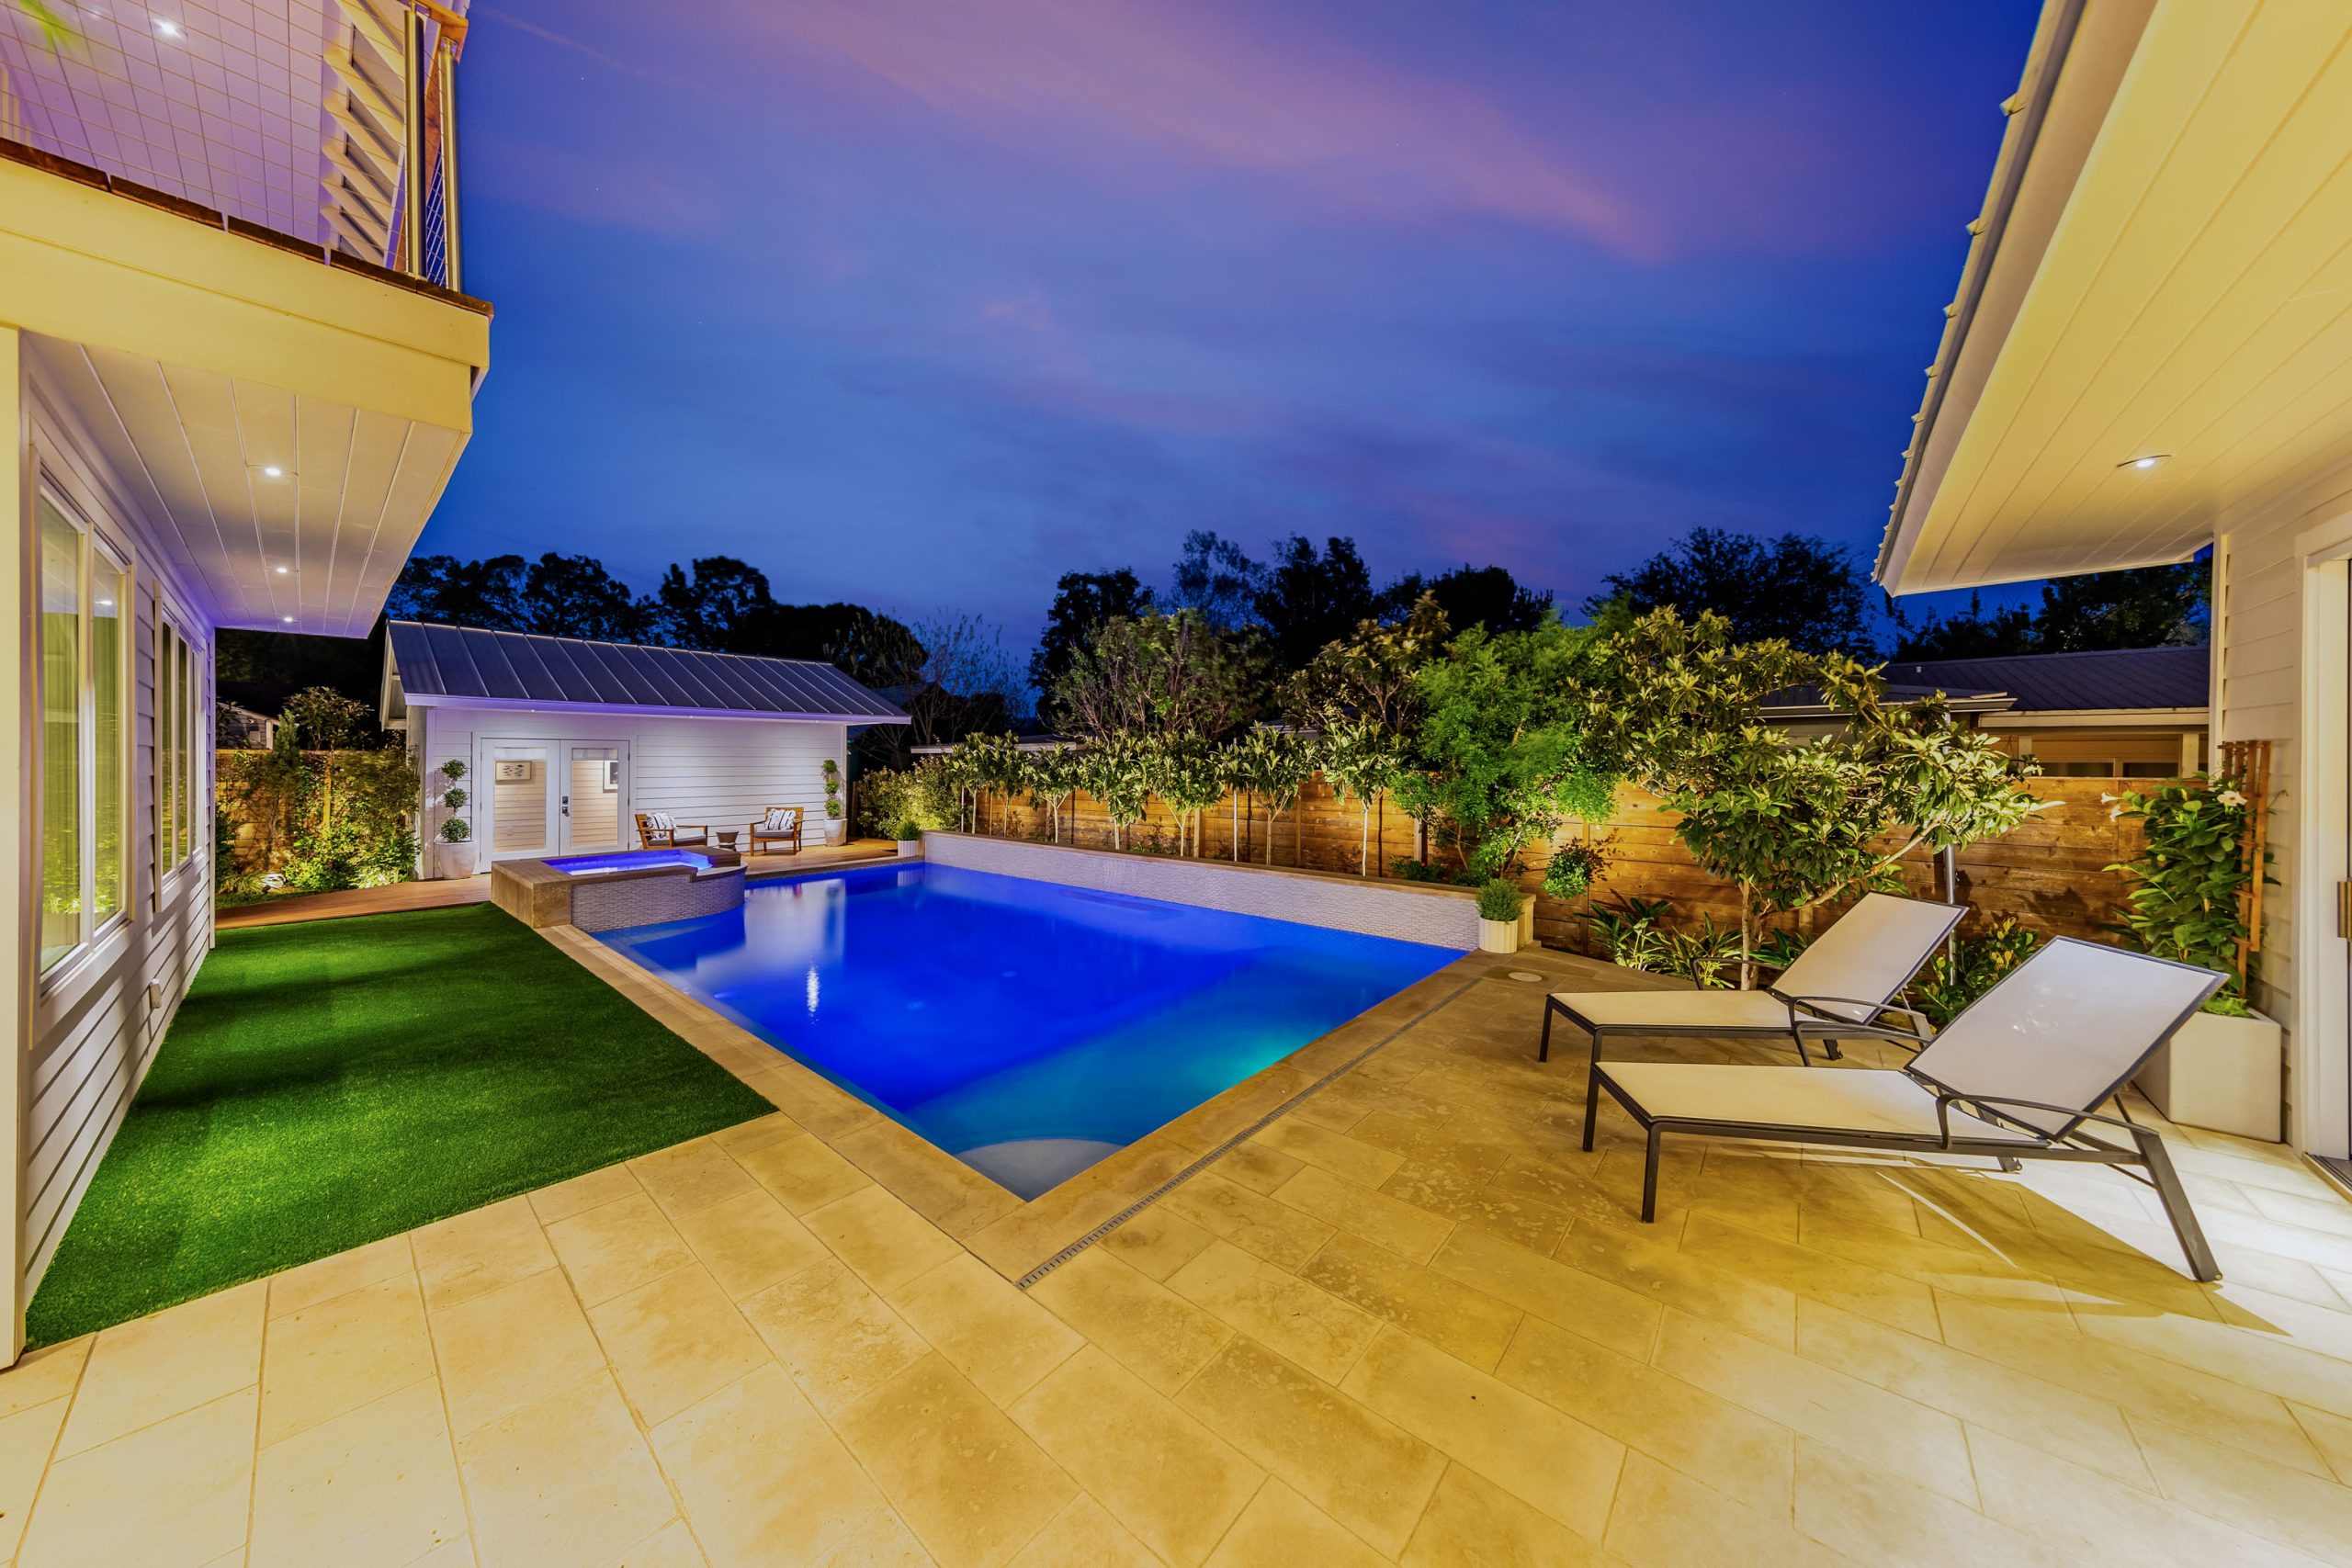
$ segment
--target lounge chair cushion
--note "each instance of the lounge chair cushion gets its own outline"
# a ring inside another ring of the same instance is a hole
[[[1786,1034],[1790,1010],[1787,1004],[1762,991],[1707,991],[1661,990],[1589,993],[1555,993],[1552,999],[1582,1022],[1605,1030],[1664,1029],[1704,1033],[1713,1029],[1733,1032],[1776,1031]]]
[[[1758,1123],[1825,1132],[1848,1132],[1886,1136],[1934,1138],[1939,1132],[1933,1094],[1901,1072],[1880,1069],[1660,1063],[1607,1062],[1600,1068],[1650,1119]],[[1949,1121],[1955,1138],[2032,1144],[2041,1141],[2030,1134],[1985,1122],[1955,1107]]]
[[[767,811],[761,826],[763,834],[789,834],[797,829],[798,812],[795,807],[771,807]]]
[[[674,830],[676,824],[674,817],[668,813],[657,811],[649,811],[642,814],[645,827],[652,831],[667,833]]]

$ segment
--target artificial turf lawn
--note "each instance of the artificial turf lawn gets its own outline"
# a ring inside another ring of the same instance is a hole
[[[763,1098],[513,918],[487,905],[220,932],[118,1134],[103,1160],[28,1309],[30,1341],[51,1344],[767,1113]]]

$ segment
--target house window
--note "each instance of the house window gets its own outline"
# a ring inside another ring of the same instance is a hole
[[[199,799],[198,755],[192,734],[197,708],[195,661],[191,644],[167,621],[159,621],[157,664],[156,829],[158,856],[164,869],[177,868],[192,852]]]
[[[126,903],[124,837],[128,769],[126,608],[129,574],[46,492],[40,497],[40,644],[41,710],[39,766],[41,860],[40,969],[49,971],[122,911]]]

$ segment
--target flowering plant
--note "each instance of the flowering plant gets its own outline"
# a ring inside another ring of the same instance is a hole
[[[2265,868],[2248,864],[2245,850],[2247,820],[2255,805],[2234,781],[2169,783],[2145,794],[2131,791],[2101,797],[2111,805],[2111,818],[2136,818],[2143,823],[2146,846],[2136,858],[2109,866],[2135,882],[2117,930],[2143,952],[2228,973],[2232,976],[2206,1010],[2242,1016],[2250,1011],[2236,968],[2240,945],[2249,937],[2242,896]]]

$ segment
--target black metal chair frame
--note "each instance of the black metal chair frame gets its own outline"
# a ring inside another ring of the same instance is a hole
[[[1935,1097],[1939,1136],[1910,1136],[1761,1122],[1653,1116],[1606,1073],[1597,1036],[1591,1051],[1582,1146],[1589,1153],[1594,1148],[1600,1092],[1604,1089],[1644,1129],[1646,1143],[1641,1219],[1655,1222],[1662,1137],[1668,1133],[1847,1147],[1889,1153],[1957,1155],[1993,1157],[2010,1172],[2028,1158],[2107,1165],[2155,1190],[2196,1280],[2210,1283],[2222,1278],[2219,1267],[2158,1133],[2121,1116],[2109,1116],[2091,1110],[1953,1089],[1907,1064],[1897,1069]],[[2094,1108],[2113,1100],[2151,1055],[2199,1010],[2223,980],[2216,975],[2204,993],[2109,1087],[2090,1102]],[[1954,1104],[1985,1122],[2015,1128],[2030,1138],[2025,1142],[1953,1136],[1949,1119]],[[2007,1112],[2038,1110],[2070,1118],[2064,1126],[2051,1132]],[[2128,1148],[2080,1131],[2085,1122],[2122,1128],[2132,1142]]]

